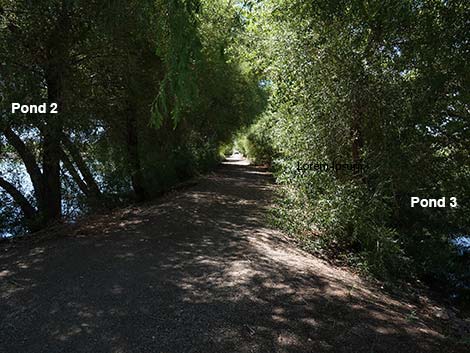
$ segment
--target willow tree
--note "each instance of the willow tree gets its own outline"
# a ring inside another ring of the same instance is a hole
[[[53,0],[40,2],[20,1],[1,1],[0,48],[3,63],[0,67],[2,92],[1,151],[3,160],[20,161],[29,176],[33,190],[31,194],[14,177],[16,173],[1,174],[0,187],[20,208],[31,229],[40,228],[62,219],[64,204],[83,199],[91,205],[93,199],[110,200],[126,200],[129,193],[133,199],[144,200],[156,195],[172,184],[206,169],[217,162],[219,145],[229,140],[235,130],[252,119],[263,105],[263,97],[256,77],[246,70],[234,51],[237,39],[244,29],[239,18],[239,7],[229,1],[200,1],[192,0],[164,1],[114,1],[110,2]],[[12,115],[8,107],[13,101],[27,104],[58,103],[59,114],[33,115]]]
[[[98,196],[99,189],[87,165],[72,138],[73,130],[80,130],[89,125],[81,98],[86,85],[82,85],[86,80],[82,68],[83,63],[97,52],[90,53],[90,37],[94,25],[104,8],[100,2],[89,2],[51,1],[42,2],[18,1],[1,1],[0,6],[0,25],[2,29],[0,36],[0,47],[2,62],[0,69],[2,90],[2,119],[0,123],[0,130],[4,142],[15,152],[1,157],[5,158],[15,156],[20,159],[31,179],[33,190],[33,199],[28,198],[21,189],[2,176],[2,188],[19,204],[30,228],[35,229],[60,220],[62,216],[62,166],[77,183],[84,194]],[[46,103],[49,108],[54,102],[58,107],[58,114],[30,114],[24,115],[12,114],[10,107],[13,102],[38,105]]]

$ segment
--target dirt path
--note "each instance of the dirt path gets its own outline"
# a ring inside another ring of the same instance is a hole
[[[272,188],[269,175],[262,169],[235,162],[226,165],[187,191],[169,195],[157,204],[131,208],[105,217],[96,217],[69,236],[0,250],[0,352],[10,353],[55,352],[152,352],[173,353],[196,352],[206,353],[255,352],[409,352],[450,351],[442,348],[443,336],[431,328],[433,323],[413,306],[395,301],[376,291],[348,272],[334,268],[292,246],[283,235],[266,226],[263,213],[269,204]]]

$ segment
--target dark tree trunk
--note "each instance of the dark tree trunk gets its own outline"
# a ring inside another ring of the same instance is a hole
[[[26,198],[16,187],[6,180],[0,177],[0,187],[4,189],[12,198],[18,205],[23,213],[25,218],[27,222],[32,224],[36,219],[37,214],[36,210]]]
[[[142,201],[148,198],[147,192],[144,186],[144,179],[141,164],[139,152],[139,142],[137,120],[136,112],[134,108],[130,107],[127,111],[126,123],[127,141],[127,145],[128,157],[131,174],[131,179],[132,187],[136,196],[139,201]]]
[[[55,115],[49,114],[47,124],[43,130],[43,172],[45,187],[45,207],[42,211],[45,223],[50,223],[60,220],[62,213],[62,205],[61,184],[60,171],[61,149],[60,141],[61,135],[61,129],[60,114]],[[59,109],[63,108],[61,104],[60,96],[61,90],[60,84],[61,80],[61,71],[58,66],[50,65],[46,74],[46,79],[48,91],[48,104],[55,103],[59,104]]]
[[[43,179],[43,175],[39,166],[38,165],[35,157],[18,135],[11,129],[11,128],[7,127],[3,129],[3,132],[8,141],[15,149],[21,158],[30,177],[32,182],[35,195],[39,209],[43,209],[45,204],[45,195]]]
[[[72,160],[74,162],[83,178],[88,190],[87,196],[99,197],[101,193],[98,185],[94,177],[83,158],[79,150],[73,142],[64,134],[62,134],[62,143],[69,153]]]
[[[47,131],[44,136],[43,149],[43,166],[45,186],[46,191],[45,196],[45,207],[43,211],[44,218],[46,223],[60,219],[62,214],[61,209],[61,191],[60,168],[60,145],[54,130],[50,131]]]
[[[65,151],[61,150],[61,159],[65,168],[69,173],[74,181],[78,186],[79,188],[85,195],[90,196],[90,190],[88,187],[88,185],[84,182],[67,155]]]
[[[55,27],[47,44],[45,70],[45,79],[47,87],[47,97],[49,108],[53,102],[58,105],[59,114],[49,114],[47,117],[47,123],[44,127],[43,132],[43,173],[45,188],[45,206],[42,215],[46,224],[58,221],[62,216],[62,202],[60,168],[61,153],[62,121],[62,114],[66,113],[64,94],[64,82],[70,60],[70,48],[72,44],[70,37],[70,32],[72,28],[71,17],[71,9],[72,3],[67,1],[62,1],[60,14],[56,22]]]

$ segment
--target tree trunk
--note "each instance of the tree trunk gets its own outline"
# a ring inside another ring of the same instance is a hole
[[[72,28],[71,15],[72,2],[62,0],[61,5],[61,11],[55,23],[55,28],[51,35],[46,52],[46,56],[47,60],[44,66],[47,89],[48,106],[55,102],[58,106],[59,114],[49,114],[47,117],[47,123],[44,128],[43,135],[43,172],[45,188],[45,207],[42,213],[46,224],[58,221],[62,216],[62,202],[60,168],[61,153],[62,121],[62,114],[66,113],[64,94],[64,82],[67,69],[70,64],[70,49],[72,44],[70,36],[70,32]]]
[[[45,204],[44,186],[43,179],[43,175],[39,166],[38,165],[35,157],[18,135],[9,127],[4,127],[3,132],[9,144],[13,146],[19,155],[23,162],[32,182],[35,195],[39,209],[43,209]]]
[[[131,179],[132,187],[136,196],[139,201],[142,201],[148,198],[147,192],[143,184],[144,179],[141,166],[139,151],[139,145],[138,130],[136,113],[134,108],[130,106],[127,112],[127,123],[126,127],[127,131],[127,142],[128,158],[131,174]]]
[[[76,146],[70,139],[66,134],[62,134],[62,143],[69,153],[71,158],[77,167],[85,182],[87,186],[88,190],[88,196],[99,197],[101,194],[99,187],[93,175],[83,159],[79,150]]]
[[[18,205],[22,211],[26,220],[31,224],[35,220],[37,215],[37,211],[20,191],[16,187],[6,180],[0,177],[0,187],[4,189],[12,198]]]
[[[46,194],[45,195],[45,208],[42,210],[46,223],[60,219],[62,214],[61,207],[61,191],[60,168],[60,152],[59,154],[60,145],[57,139],[57,135],[52,131],[47,131],[44,137],[43,165]]]
[[[74,181],[82,192],[87,196],[90,196],[90,189],[89,189],[87,184],[84,182],[67,155],[65,151],[61,150],[61,159],[63,163],[64,166],[71,176]]]
[[[47,124],[44,129],[43,134],[43,172],[45,187],[45,207],[42,211],[45,223],[50,223],[60,220],[62,213],[62,205],[61,184],[60,171],[61,147],[60,143],[61,129],[60,114],[56,115],[49,115]],[[54,103],[58,103],[61,110],[60,99],[60,91],[61,71],[58,67],[51,65],[46,73],[46,79],[48,91],[48,104]]]

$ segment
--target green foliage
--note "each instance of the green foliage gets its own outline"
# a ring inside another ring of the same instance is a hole
[[[20,204],[23,216],[40,220],[38,229],[59,220],[63,214],[67,219],[97,206],[114,206],[134,200],[145,200],[158,195],[176,183],[213,168],[219,160],[219,147],[228,144],[238,129],[249,124],[265,106],[265,94],[258,84],[258,79],[237,51],[245,27],[240,20],[240,8],[228,0],[209,1],[204,0],[86,1],[62,1],[50,0],[41,2],[0,0],[0,112],[0,167],[10,159],[27,167],[22,174],[36,180],[32,191],[20,183],[13,183],[14,173],[0,173],[0,182],[10,190],[0,191],[0,196],[14,207],[1,207],[2,223],[9,229]],[[13,115],[8,112],[11,102],[37,104],[50,101],[59,103],[59,115]],[[48,216],[52,203],[54,214]]]
[[[271,93],[269,111],[240,139],[250,157],[266,160],[271,156],[278,181],[286,188],[277,209],[278,224],[301,237],[304,244],[316,251],[322,249],[338,256],[346,254],[362,267],[382,278],[417,274],[444,279],[444,274],[454,270],[459,261],[449,243],[453,234],[470,234],[468,195],[470,194],[469,161],[470,122],[468,100],[469,76],[464,64],[470,60],[467,48],[468,29],[465,23],[470,11],[464,1],[443,2],[437,1],[348,1],[339,3],[334,1],[271,1],[255,4],[246,14],[249,31],[245,38],[244,54],[252,63],[253,71],[261,73]],[[300,163],[362,163],[366,168],[363,173],[299,172],[296,166]],[[410,196],[431,198],[456,196],[460,201],[459,208],[432,209],[410,208]]]
[[[153,120],[156,127],[160,127],[165,118],[170,117],[176,125],[184,113],[190,109],[194,101],[198,99],[198,93],[196,81],[196,69],[200,56],[201,45],[197,29],[198,25],[196,16],[201,4],[199,0],[179,0],[173,1],[164,0],[156,2],[158,11],[162,15],[159,20],[158,42],[165,44],[157,47],[157,53],[163,60],[165,67],[165,76],[160,84],[158,95],[153,105]]]
[[[235,146],[233,142],[229,142],[224,144],[219,147],[219,155],[221,159],[231,156],[235,148]]]
[[[239,134],[236,143],[238,149],[243,154],[252,162],[258,164],[264,164],[271,165],[273,157],[276,155],[273,146],[273,142],[270,135],[270,127],[269,125],[270,119],[263,117],[245,131]]]

